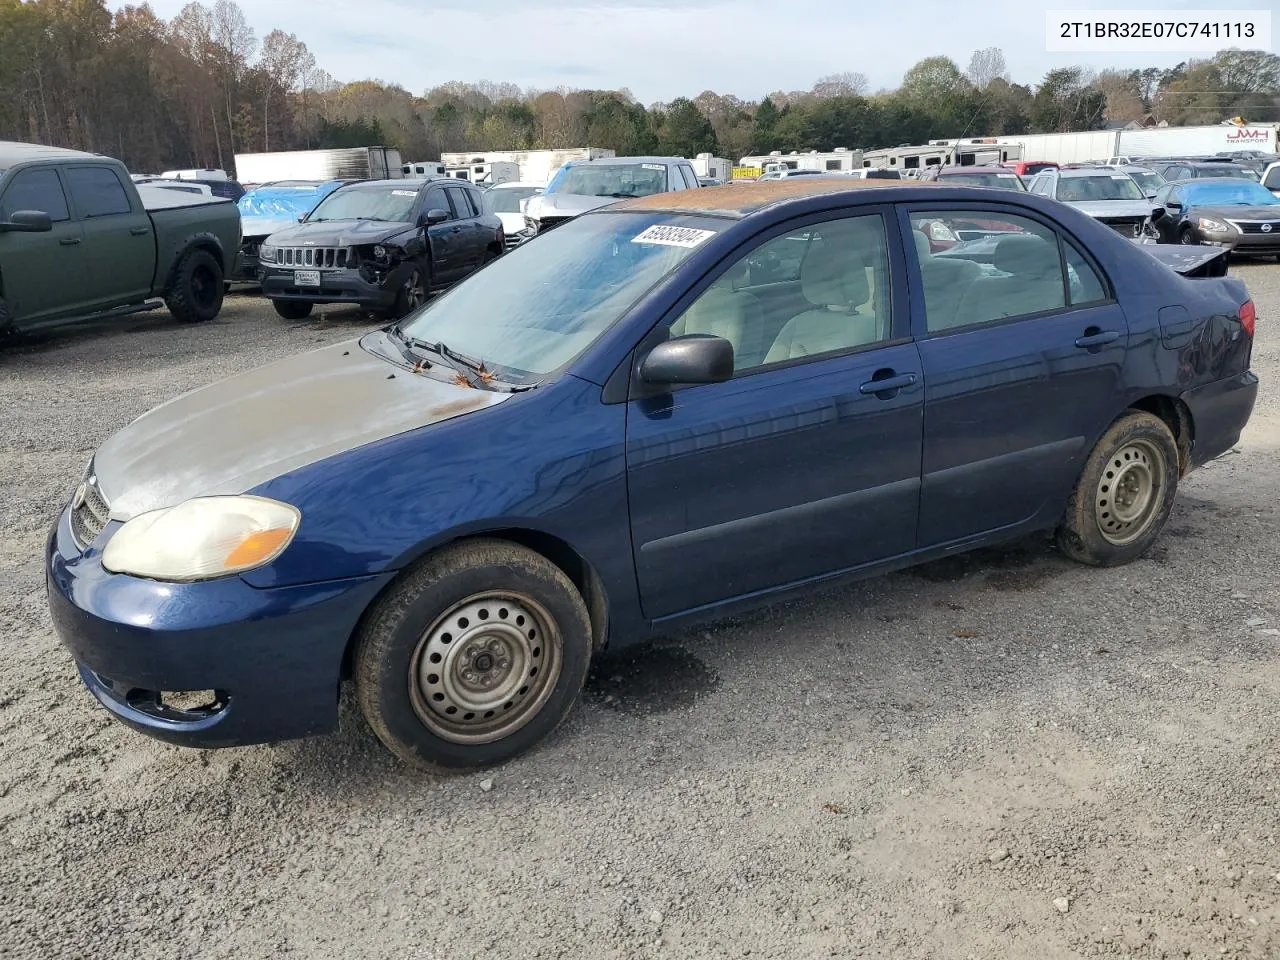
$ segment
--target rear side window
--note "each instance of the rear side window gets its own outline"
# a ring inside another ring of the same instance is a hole
[[[1269,189],[1274,190],[1280,190],[1280,164],[1271,168],[1267,171],[1263,185]]]
[[[1070,242],[1064,242],[1064,251],[1067,268],[1069,301],[1072,306],[1101,302],[1108,299],[1106,288],[1097,272],[1078,250]]]
[[[48,214],[52,221],[65,221],[69,219],[68,205],[57,172],[53,168],[30,169],[17,174],[6,190],[0,203],[0,212],[7,221],[13,213],[19,211],[40,211]]]
[[[104,167],[71,167],[66,170],[68,185],[78,212],[84,219],[124,214],[131,212],[129,198],[114,171]]]
[[[474,216],[466,190],[457,188],[447,188],[446,193],[455,219],[466,219]]]

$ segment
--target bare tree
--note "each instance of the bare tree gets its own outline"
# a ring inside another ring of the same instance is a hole
[[[812,94],[817,97],[824,98],[842,96],[863,95],[870,85],[865,74],[853,71],[848,71],[825,76],[816,81],[812,89]]]
[[[997,78],[1008,80],[1008,74],[1004,55],[999,47],[989,47],[973,52],[966,75],[972,84],[979,89],[983,89]]]
[[[230,151],[235,153],[234,119],[238,88],[248,68],[248,63],[257,46],[256,39],[241,10],[234,0],[217,0],[212,10],[211,22],[213,43],[219,63],[226,107]]]
[[[294,36],[277,29],[270,32],[263,40],[259,65],[265,75],[263,86],[263,150],[269,150],[269,121],[268,117],[270,97],[273,87],[277,87],[286,95],[295,92],[302,73],[304,58],[311,56],[305,45]]]

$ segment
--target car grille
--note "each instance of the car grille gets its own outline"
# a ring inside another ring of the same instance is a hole
[[[509,251],[520,245],[529,238],[523,234],[505,234],[505,249]]]
[[[1271,234],[1276,236],[1277,240],[1280,240],[1280,220],[1272,221],[1251,221],[1227,220],[1244,234]],[[1264,225],[1270,226],[1270,230],[1263,230]]]
[[[109,518],[109,504],[98,488],[96,476],[91,474],[82,485],[84,492],[82,498],[78,489],[70,515],[70,527],[74,540],[83,550],[95,539],[105,526]]]
[[[353,250],[343,247],[334,248],[324,247],[283,247],[277,249],[276,262],[279,265],[303,267],[339,267],[354,266],[356,259]]]
[[[1145,218],[1139,217],[1129,217],[1127,218],[1100,218],[1102,223],[1122,235],[1128,237],[1139,237]]]

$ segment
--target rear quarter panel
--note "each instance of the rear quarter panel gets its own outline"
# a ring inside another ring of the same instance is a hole
[[[152,288],[158,293],[168,288],[179,260],[184,253],[193,246],[203,246],[215,251],[223,266],[224,275],[230,275],[241,238],[240,214],[237,204],[227,200],[217,199],[211,202],[148,210],[155,229],[157,252],[156,273]]]

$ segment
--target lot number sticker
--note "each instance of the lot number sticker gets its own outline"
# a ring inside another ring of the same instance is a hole
[[[675,226],[655,225],[648,228],[632,239],[632,243],[640,243],[691,248],[695,247],[714,235],[715,231]]]
[[[416,197],[416,191],[398,190],[391,190],[393,196],[412,197]]]

